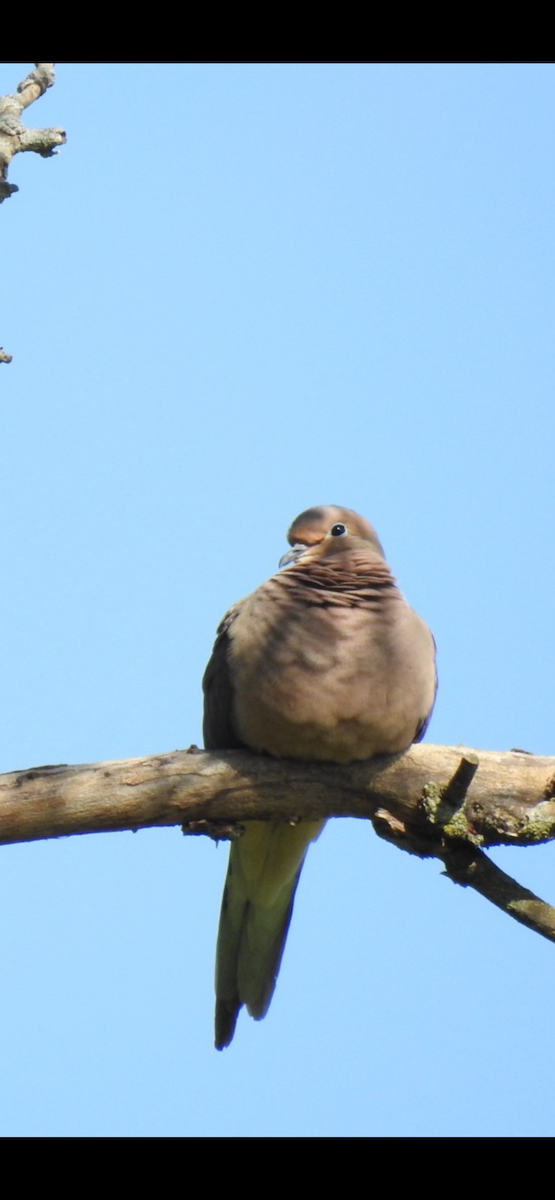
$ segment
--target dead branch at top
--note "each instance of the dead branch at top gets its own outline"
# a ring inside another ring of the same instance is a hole
[[[41,129],[26,129],[21,120],[21,113],[55,83],[54,63],[35,63],[35,69],[18,85],[16,93],[0,97],[0,204],[9,197],[19,190],[16,184],[8,182],[8,171],[12,158],[19,152],[33,151],[44,157],[50,157],[57,153],[56,148],[67,141],[65,130],[59,128]],[[0,347],[0,363],[10,363],[13,357]]]
[[[41,96],[55,81],[54,63],[35,63],[35,69],[18,85],[16,93],[0,97],[0,203],[19,190],[16,184],[9,183],[7,178],[9,165],[16,153],[27,151],[32,151],[44,157],[50,157],[56,153],[56,148],[66,142],[66,132],[61,128],[41,129],[26,129],[20,118],[23,110]]]

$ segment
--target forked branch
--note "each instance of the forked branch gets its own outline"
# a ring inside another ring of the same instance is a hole
[[[218,838],[238,835],[242,824],[253,819],[290,821],[342,816],[372,819],[376,832],[401,848],[424,857],[435,856],[444,863],[447,874],[457,883],[472,887],[512,917],[555,941],[555,910],[499,870],[482,851],[489,846],[538,844],[555,839],[555,760],[521,753],[470,752],[466,749],[418,744],[402,755],[347,766],[281,761],[236,750],[209,754],[196,748],[147,758],[73,766],[42,767],[0,776],[0,844],[77,834],[182,824],[187,834],[204,833]]]

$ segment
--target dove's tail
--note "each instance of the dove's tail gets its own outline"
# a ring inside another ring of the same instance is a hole
[[[318,837],[324,825],[323,820],[297,824],[253,822],[248,824],[243,836],[232,844],[221,910],[216,959],[216,994],[215,1045],[219,1050],[229,1045],[233,1037],[238,1013],[243,1003],[255,1019],[260,1020],[266,1015],[275,988],[293,908],[295,892],[309,844]]]

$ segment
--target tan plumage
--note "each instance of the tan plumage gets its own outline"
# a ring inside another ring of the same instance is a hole
[[[243,747],[272,756],[313,761],[347,762],[400,752],[422,738],[431,714],[436,692],[435,647],[429,628],[406,603],[391,574],[375,531],[360,515],[339,506],[321,506],[303,512],[292,525],[287,538],[293,548],[280,562],[289,566],[230,609],[221,623],[203,683],[205,695],[204,739],[207,749]],[[232,844],[221,912],[216,965],[216,1045],[219,1050],[231,1042],[239,1009],[244,1004],[255,1019],[263,1018],[270,1004],[291,917],[295,892],[308,845],[319,836],[324,823],[311,821],[292,827],[283,823],[250,822],[243,836]]]

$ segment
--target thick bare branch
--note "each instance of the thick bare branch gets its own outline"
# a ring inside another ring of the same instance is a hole
[[[240,751],[213,753],[192,749],[152,757],[75,766],[46,766],[0,776],[0,842],[13,842],[83,833],[205,821],[234,822],[253,819],[294,820],[338,816],[374,818],[385,827],[389,816],[395,828],[394,840],[433,856],[444,841],[482,847],[501,844],[524,845],[555,839],[555,760],[521,753],[470,752],[464,748],[417,745],[405,754],[347,766],[281,761]],[[474,757],[479,764],[467,790],[453,796],[452,779],[460,776],[460,763]]]
[[[377,833],[413,854],[439,857],[452,880],[475,889],[514,918],[555,941],[555,911],[498,869],[482,852],[483,847],[503,844],[523,846],[555,839],[555,759],[535,757],[521,752],[499,753],[418,744],[402,755],[347,766],[282,761],[238,751],[207,753],[196,748],[152,757],[79,766],[48,766],[0,776],[0,844],[83,833],[102,832],[179,824],[187,832],[227,838],[239,834],[241,823],[254,819],[290,821],[340,816],[371,818]]]

